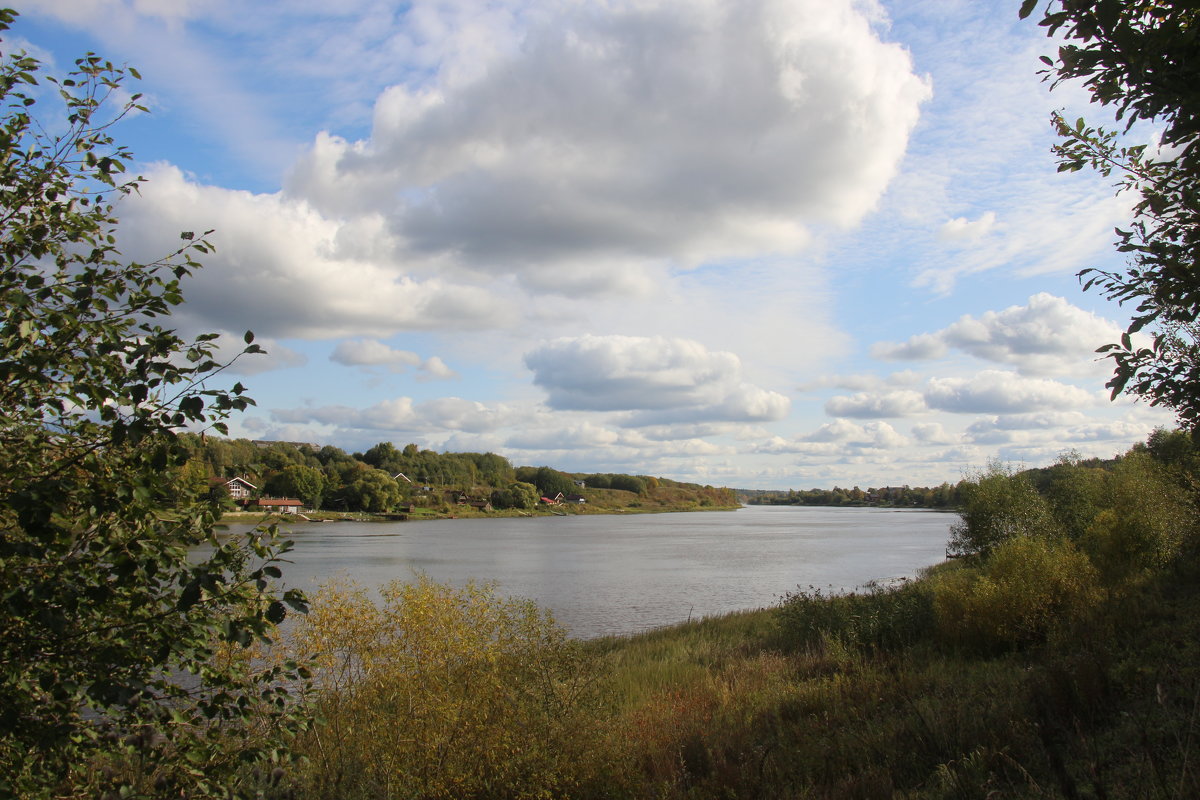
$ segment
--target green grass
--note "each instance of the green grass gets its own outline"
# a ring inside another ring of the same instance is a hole
[[[945,573],[968,569],[958,563],[896,590],[856,596],[794,599],[790,608],[731,614],[628,637],[607,638],[588,643],[585,652],[603,662],[630,763],[637,764],[640,796],[695,798],[752,797],[971,798],[1006,797],[1179,798],[1200,796],[1200,594],[1185,573],[1165,574],[1108,603],[1087,618],[1065,620],[1040,644],[985,654],[942,640],[924,606],[913,601]],[[910,631],[904,636],[878,636],[881,618]],[[811,624],[797,625],[807,611]]]

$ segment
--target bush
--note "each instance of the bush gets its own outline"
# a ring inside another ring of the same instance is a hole
[[[924,583],[906,581],[890,587],[870,586],[867,592],[826,596],[818,589],[789,593],[782,602],[777,614],[780,636],[790,646],[813,647],[833,638],[846,645],[891,650],[910,645],[925,637],[933,628],[932,598]]]
[[[1088,558],[1069,541],[1018,535],[996,546],[990,557],[977,568],[956,570],[942,574],[934,580],[933,607],[939,632],[950,642],[985,651],[1014,648],[1042,640],[1053,626],[1085,613],[1098,604],[1100,597],[1098,575]]]
[[[301,654],[316,660],[320,689],[311,702],[325,723],[300,745],[310,760],[306,789],[318,797],[550,797],[577,791],[604,768],[604,727],[597,723],[600,696],[579,648],[549,616],[527,600],[500,598],[490,585],[469,584],[459,590],[421,577],[411,584],[393,583],[383,589],[379,606],[362,589],[345,583],[327,585],[319,591],[294,639]]]
[[[531,484],[522,482],[512,482],[504,489],[497,489],[492,492],[491,499],[492,505],[499,509],[531,509],[535,507],[539,498],[537,487]]]
[[[207,386],[222,367],[214,360],[216,333],[186,340],[163,323],[183,300],[180,281],[200,266],[191,258],[209,245],[187,233],[183,248],[160,262],[125,263],[116,250],[115,200],[138,187],[121,176],[131,153],[113,142],[109,126],[138,109],[136,94],[114,109],[105,100],[123,96],[126,72],[90,54],[64,79],[41,78],[37,61],[19,52],[0,62],[0,377],[0,724],[0,797],[227,797],[253,794],[248,775],[255,766],[287,764],[287,739],[305,723],[281,686],[302,674],[295,664],[267,666],[237,656],[271,633],[290,608],[303,610],[303,594],[274,586],[287,546],[272,529],[218,539],[215,530],[218,507],[207,498],[203,482],[178,479],[188,453],[178,434],[187,428],[225,433],[224,418],[250,404],[240,383],[227,390]],[[62,101],[63,107],[40,122],[32,115],[40,96]],[[0,30],[6,30],[16,14],[0,9]],[[33,90],[41,79],[54,87]]]
[[[1108,506],[1110,499],[1109,472],[1104,469],[1084,466],[1064,458],[1050,470],[1051,477],[1045,493],[1055,518],[1065,535],[1076,541],[1081,540],[1099,513]]]
[[[1146,453],[1132,452],[1117,463],[1108,479],[1109,508],[1097,515],[1083,537],[1082,544],[1109,584],[1114,585],[1170,563],[1179,552],[1194,526],[1188,495],[1172,478],[1164,467]]]
[[[963,501],[960,510],[962,521],[953,526],[947,550],[948,557],[985,556],[1003,542],[1019,536],[1057,536],[1061,532],[1049,506],[1025,476],[1017,475],[998,463],[992,463],[974,480],[960,484]]]

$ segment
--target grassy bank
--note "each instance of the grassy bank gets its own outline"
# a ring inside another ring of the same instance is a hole
[[[1010,637],[1006,620],[994,619],[993,637],[966,637],[939,612],[940,602],[966,576],[979,577],[980,564],[949,564],[897,587],[835,598],[800,591],[775,608],[699,620],[634,636],[572,642],[535,606],[496,597],[485,586],[458,590],[431,584],[389,590],[384,607],[343,585],[317,597],[306,642],[321,663],[324,689],[308,698],[324,722],[296,747],[306,757],[289,790],[301,797],[989,798],[1000,797],[1184,798],[1197,796],[1200,685],[1200,573],[1191,557],[1048,623],[1036,637]]]
[[[994,797],[1195,797],[1200,790],[1196,769],[1200,680],[1200,598],[1192,569],[1157,578],[1048,629],[1042,642],[1024,646],[971,647],[941,627],[932,609],[946,572],[934,573],[899,589],[843,598],[795,597],[779,609],[721,617],[629,638],[588,643],[588,652],[603,662],[639,785],[636,796],[685,797],[981,798]]]

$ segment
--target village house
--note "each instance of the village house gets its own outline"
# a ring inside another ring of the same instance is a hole
[[[231,479],[219,478],[210,478],[210,484],[215,487],[224,487],[232,499],[236,501],[242,501],[250,497],[259,490],[258,488],[247,480],[241,477],[235,477]]]
[[[304,509],[302,502],[294,498],[259,498],[256,505],[265,510],[271,510],[281,513],[294,514],[301,513]]]

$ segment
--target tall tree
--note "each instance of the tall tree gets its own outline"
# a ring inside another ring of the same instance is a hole
[[[245,764],[280,758],[285,735],[303,722],[290,707],[283,685],[298,674],[292,665],[259,670],[238,654],[269,633],[290,607],[304,609],[303,595],[270,587],[286,545],[271,531],[256,531],[244,539],[214,537],[217,508],[175,479],[188,451],[176,436],[185,426],[224,432],[223,417],[250,404],[239,383],[227,391],[205,385],[222,368],[214,359],[214,334],[187,341],[160,323],[182,299],[180,281],[198,266],[191,256],[209,247],[189,234],[175,257],[151,264],[124,263],[113,245],[116,219],[112,200],[135,189],[139,181],[122,179],[129,151],[113,142],[109,126],[137,107],[137,96],[110,112],[111,100],[122,96],[125,71],[90,54],[63,80],[40,77],[38,61],[22,53],[6,55],[0,66],[0,345],[0,618],[0,797],[233,796],[252,793]],[[54,86],[65,106],[61,117],[41,123],[31,115],[39,79]],[[16,14],[0,10],[0,30],[7,30]]]
[[[1050,36],[1065,36],[1056,58],[1044,57],[1047,78],[1055,85],[1065,81],[1082,82],[1096,104],[1111,108],[1126,128],[1121,132],[1053,116],[1061,142],[1055,147],[1061,172],[1089,167],[1117,180],[1118,190],[1137,193],[1134,219],[1127,229],[1117,229],[1117,249],[1130,257],[1123,273],[1089,269],[1080,273],[1085,289],[1096,288],[1110,299],[1134,305],[1131,321],[1121,340],[1100,348],[1114,363],[1114,374],[1108,385],[1114,398],[1122,391],[1174,410],[1180,423],[1194,432],[1200,424],[1200,274],[1197,270],[1200,240],[1200,12],[1194,0],[1052,0],[1040,22]],[[1122,144],[1120,135],[1141,119],[1164,126],[1156,146]],[[1026,18],[1039,6],[1038,0],[1023,0],[1019,15]],[[1132,336],[1144,330],[1152,336],[1151,346],[1140,345]]]
[[[265,488],[270,494],[286,497],[296,497],[313,509],[319,509],[326,490],[325,476],[318,468],[293,464],[273,475],[266,481]]]

